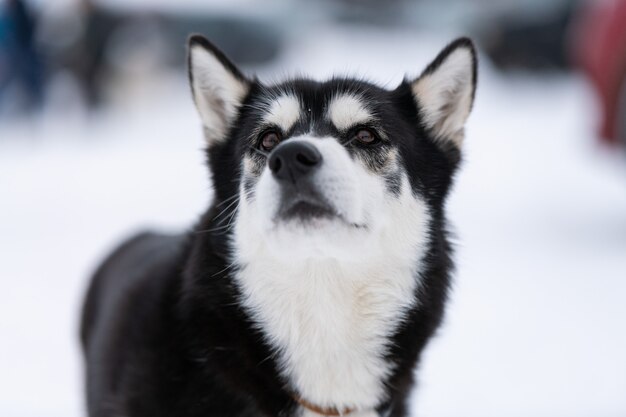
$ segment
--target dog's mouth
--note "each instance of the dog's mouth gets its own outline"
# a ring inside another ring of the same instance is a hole
[[[275,219],[275,223],[297,221],[302,224],[319,224],[324,221],[331,221],[335,220],[356,228],[364,228],[365,225],[358,224],[350,221],[343,215],[336,210],[331,204],[316,196],[302,195],[297,195],[284,201]]]
[[[288,199],[288,201],[284,201],[278,213],[277,220],[282,221],[297,220],[330,219],[340,216],[338,214],[331,205],[318,198],[314,198],[306,196],[300,195]]]

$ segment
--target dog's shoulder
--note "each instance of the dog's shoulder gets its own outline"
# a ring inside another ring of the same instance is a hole
[[[114,305],[125,310],[140,308],[134,301],[137,297],[142,299],[142,305],[148,304],[149,300],[156,290],[164,285],[175,276],[182,267],[188,239],[186,235],[169,235],[153,232],[142,232],[128,239],[120,245],[103,261],[94,274],[91,280],[84,305],[81,326],[81,338],[83,345],[87,346],[91,334],[98,318],[105,306],[109,308]]]

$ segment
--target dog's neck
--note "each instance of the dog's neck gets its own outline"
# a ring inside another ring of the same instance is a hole
[[[392,338],[408,309],[415,305],[417,281],[414,262],[399,263],[397,258],[381,256],[362,263],[346,263],[331,259],[313,259],[302,262],[287,263],[278,261],[269,256],[259,256],[245,264],[236,276],[244,296],[244,303],[254,320],[259,323],[268,342],[279,354],[277,363],[299,397],[321,409],[325,408],[338,410],[353,409],[361,412],[372,410],[386,400],[385,383],[395,365],[385,358]]]

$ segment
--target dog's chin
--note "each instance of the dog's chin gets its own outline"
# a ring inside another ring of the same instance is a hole
[[[318,206],[295,206],[292,213],[288,211],[279,216],[272,222],[272,227],[265,233],[265,238],[274,255],[289,261],[299,261],[307,259],[335,258],[348,259],[355,259],[361,254],[368,240],[368,225],[352,222],[329,208]]]

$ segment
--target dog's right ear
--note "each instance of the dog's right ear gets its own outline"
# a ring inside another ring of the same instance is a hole
[[[201,35],[192,35],[188,42],[188,69],[189,79],[195,104],[202,120],[204,127],[206,139],[209,145],[225,140],[231,125],[236,117],[242,102],[250,89],[250,82],[221,51]]]

